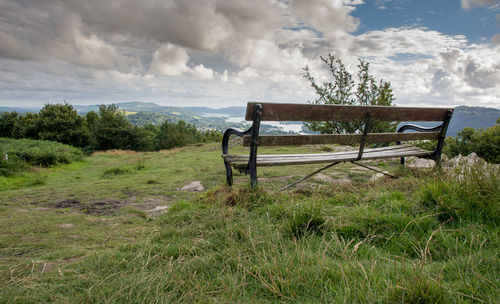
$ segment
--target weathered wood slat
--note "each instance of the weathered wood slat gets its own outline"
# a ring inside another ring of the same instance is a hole
[[[257,163],[272,163],[270,164],[279,163],[284,161],[288,162],[299,163],[313,161],[318,161],[322,162],[327,161],[344,161],[357,160],[357,154],[353,153],[354,154],[339,156],[310,157],[305,156],[301,158],[294,157],[272,158],[273,159],[265,158],[261,158],[257,159]],[[364,155],[362,159],[364,159],[367,157],[379,157],[386,156],[395,157],[399,157],[402,155],[414,154],[419,155],[425,155],[429,153],[425,151],[401,151],[397,153],[376,153]],[[247,163],[248,159],[241,158],[237,159],[234,159],[229,162],[234,163]]]
[[[346,162],[353,161],[357,161],[357,154],[350,157],[340,158],[318,159],[309,159],[289,160],[275,161],[271,162],[265,161],[257,161],[257,166],[261,167],[266,166],[274,166],[295,165],[316,164],[333,162],[338,161]],[[384,159],[404,157],[417,156],[421,156],[430,155],[430,152],[426,153],[407,152],[394,155],[363,155],[362,160],[379,159]],[[247,164],[246,162],[238,162],[236,163],[232,163],[233,167],[238,168],[245,168]]]
[[[258,146],[276,146],[299,145],[322,144],[333,144],[352,145],[359,144],[363,134],[322,134],[320,135],[281,135],[273,136],[269,135],[259,136],[258,141]],[[414,132],[412,133],[371,133],[367,134],[366,143],[389,142],[415,140],[425,140],[438,139],[440,132]],[[245,136],[243,140],[243,146],[250,146],[250,136]]]
[[[358,151],[346,151],[348,152],[309,154],[293,154],[271,155],[261,155],[257,157],[257,166],[273,166],[288,165],[311,164],[332,162],[339,161],[353,161],[357,160]],[[395,158],[413,156],[423,156],[432,154],[433,152],[424,150],[410,145],[399,145],[395,146],[371,149],[366,150],[361,160]],[[236,168],[245,168],[248,162],[248,155],[223,155],[224,159],[232,164]]]
[[[367,112],[371,113],[371,119],[379,121],[443,121],[449,109],[443,108],[428,108],[406,107],[372,106],[329,105],[302,104],[266,103],[248,102],[245,119],[249,121],[253,120],[254,108],[256,104],[262,104],[262,110],[261,121],[364,121]]]
[[[304,157],[304,155],[308,155],[312,157],[316,156],[320,157],[327,156],[350,155],[359,152],[356,150],[349,150],[351,151],[346,151],[326,153],[304,154],[278,154],[262,155],[258,155],[258,157],[267,158],[272,158],[293,157]],[[417,149],[421,149],[411,145],[396,145],[394,146],[389,146],[377,148],[373,148],[364,150],[364,153],[376,152],[389,151],[412,150]],[[227,155],[222,155],[223,158],[233,159],[238,158],[244,158],[248,159],[248,155],[229,154]]]

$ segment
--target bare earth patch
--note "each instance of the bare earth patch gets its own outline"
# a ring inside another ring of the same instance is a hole
[[[128,203],[116,200],[111,200],[95,202],[90,204],[85,204],[75,199],[69,199],[67,200],[63,200],[55,204],[51,205],[52,207],[57,208],[69,208],[78,210],[88,214],[97,215],[108,215],[118,210],[123,206]]]
[[[76,199],[65,199],[49,206],[58,209],[68,208],[92,215],[110,215],[115,212],[126,206],[130,206],[148,213],[151,214],[158,214],[164,212],[168,209],[171,197],[163,196],[157,196],[159,197],[154,197],[138,199],[134,197],[128,200],[119,200],[113,199],[101,201],[86,203]],[[52,209],[48,208],[39,207],[36,209],[47,211]]]

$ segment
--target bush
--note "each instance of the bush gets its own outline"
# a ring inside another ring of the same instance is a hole
[[[464,155],[468,155],[473,152],[475,152],[482,158],[489,162],[499,164],[500,162],[500,125],[498,124],[494,126],[486,129],[480,129],[476,130],[469,127],[465,128],[460,132],[458,132],[455,138],[450,137],[446,138],[444,152],[446,154],[450,157],[454,157],[460,154]]]
[[[0,171],[3,176],[9,176],[21,170],[33,165],[46,167],[61,163],[69,163],[73,161],[77,161],[82,159],[83,153],[80,149],[67,145],[51,141],[24,139],[18,139],[0,138],[0,143],[2,158],[0,162]],[[9,155],[7,161],[5,155]]]
[[[17,138],[24,138],[55,141],[81,148],[87,152],[115,149],[142,151],[152,151],[183,146],[194,143],[203,142],[221,141],[222,134],[213,130],[201,132],[194,126],[181,120],[177,122],[166,121],[159,126],[148,124],[141,126],[135,126],[125,118],[124,113],[115,105],[100,105],[98,113],[91,111],[84,116],[79,116],[72,106],[67,103],[63,104],[47,104],[37,113],[28,113],[24,115],[19,115],[15,112],[5,112],[0,115],[0,137]],[[55,156],[48,154],[40,160],[42,164],[50,164]]]
[[[84,147],[89,145],[90,139],[89,140],[90,134],[86,126],[84,118],[78,115],[71,105],[66,103],[64,104],[46,104],[40,111],[36,122],[37,128],[37,139],[55,141],[77,147]]]
[[[166,121],[160,126],[159,131],[156,136],[156,147],[158,150],[163,149],[171,149],[171,148],[183,146],[201,141],[202,137],[201,133],[197,130],[195,126],[187,123],[181,120],[176,123],[168,121]]]

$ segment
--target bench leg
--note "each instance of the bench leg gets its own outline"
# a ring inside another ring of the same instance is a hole
[[[232,168],[230,164],[228,162],[224,161],[226,172],[226,179],[228,187],[233,185],[233,179]]]
[[[393,178],[397,178],[397,176],[392,175],[388,173],[371,167],[363,164],[352,161],[350,162],[352,163],[365,168],[390,177]],[[404,158],[402,158],[403,160],[403,166],[404,164]]]
[[[254,168],[250,170],[250,180],[251,188],[254,189],[258,186],[257,177],[256,167],[254,167]]]
[[[287,189],[309,178],[316,174],[333,166],[340,163],[341,162],[335,162],[333,163],[328,165],[315,171],[310,174],[292,183],[281,188],[280,191],[286,190]]]

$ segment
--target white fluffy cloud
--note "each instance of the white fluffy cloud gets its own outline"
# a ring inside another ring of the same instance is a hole
[[[319,56],[334,53],[350,66],[355,66],[358,57],[368,59],[376,76],[392,81],[399,104],[437,104],[500,105],[500,97],[494,85],[500,82],[500,44],[472,44],[462,35],[451,36],[424,27],[390,28],[353,35],[362,21],[352,17],[352,13],[363,0],[253,0],[195,0],[191,1],[125,0],[104,1],[98,0],[0,0],[0,100],[34,100],[39,97],[83,101],[103,96],[111,101],[121,98],[162,102],[180,102],[224,106],[256,99],[299,102],[313,98],[312,91],[303,77],[302,69],[307,65],[324,79]],[[463,9],[496,4],[497,0],[461,0]]]

